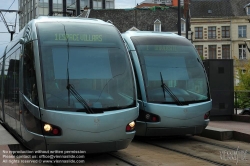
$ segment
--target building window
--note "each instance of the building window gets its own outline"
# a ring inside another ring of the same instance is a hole
[[[239,59],[246,59],[246,45],[245,45],[241,44],[243,45],[239,45]]]
[[[242,26],[238,26],[238,37],[241,38],[245,38],[246,36],[246,27],[248,26],[244,25]]]
[[[102,0],[93,0],[93,9],[102,9]]]
[[[195,47],[197,51],[200,56],[203,56],[203,45],[195,45]]]
[[[208,38],[211,39],[215,39],[216,37],[216,27],[214,26],[212,27],[208,27]]]
[[[154,23],[154,31],[161,32],[161,22],[157,19]]]
[[[230,27],[228,26],[222,26],[222,38],[230,38]]]
[[[114,1],[112,0],[106,0],[105,8],[108,9],[114,9]]]
[[[222,59],[230,59],[230,45],[222,45]]]
[[[216,59],[216,45],[209,45],[209,59]]]
[[[186,31],[185,25],[185,22],[182,22],[181,25],[181,31],[185,31],[184,32]]]
[[[181,31],[184,32],[186,31],[186,21],[183,19],[181,19]]]
[[[76,1],[74,0],[66,0],[67,4],[67,7],[71,7],[75,5],[76,3]]]
[[[195,27],[195,39],[203,39],[203,27]]]
[[[246,7],[245,10],[246,8],[246,14],[249,15],[250,15],[250,7]]]
[[[89,3],[88,0],[81,0],[80,3],[81,8],[89,7]]]

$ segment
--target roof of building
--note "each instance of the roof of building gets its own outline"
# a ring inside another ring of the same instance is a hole
[[[139,9],[136,8],[132,9],[119,9],[93,10],[93,9],[90,11],[89,18],[95,18],[100,19],[106,21],[110,20],[120,31],[120,32],[124,32],[134,27],[142,31],[153,31],[154,29],[154,23],[157,19],[160,20],[161,24],[161,30],[164,31],[177,31],[178,13],[176,8],[164,8],[164,10],[156,8],[154,10],[150,9]]]
[[[163,6],[161,4],[147,3],[143,3],[141,4],[136,6],[136,8],[148,8],[156,6]]]
[[[244,9],[245,6],[250,3],[250,0],[230,0],[230,3],[232,7],[234,17],[235,16],[246,16],[246,13]]]
[[[190,8],[191,18],[204,18],[223,17],[228,17],[241,16],[245,16],[246,14],[244,8],[250,1],[248,0],[190,0]]]

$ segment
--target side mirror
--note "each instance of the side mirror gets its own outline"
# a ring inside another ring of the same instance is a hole
[[[25,43],[24,38],[20,38],[19,42],[20,44],[24,44]]]

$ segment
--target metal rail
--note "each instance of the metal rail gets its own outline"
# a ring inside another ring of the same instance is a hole
[[[190,139],[194,141],[195,141],[208,144],[211,145],[224,148],[227,149],[234,150],[245,151],[244,149],[238,148],[239,149],[231,147],[226,145],[216,144],[218,143],[213,143],[206,141],[198,140],[195,138],[188,138]],[[245,153],[250,154],[250,152],[247,151],[247,152]]]
[[[126,163],[132,166],[140,166],[136,164],[125,159],[118,155],[116,155],[112,153],[106,153],[109,155],[113,157]]]
[[[178,153],[194,158],[206,161],[207,162],[220,166],[230,166],[230,165],[222,163],[208,159],[194,155],[178,150],[171,148],[167,147],[152,143],[147,141],[142,141],[148,144],[162,148],[168,150]]]

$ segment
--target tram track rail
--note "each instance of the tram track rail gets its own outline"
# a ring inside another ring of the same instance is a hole
[[[112,157],[117,159],[132,166],[141,166],[125,159],[119,155],[117,155],[113,153],[106,153],[111,156],[112,156]]]
[[[195,138],[189,138],[190,140],[203,143],[210,145],[211,145],[223,148],[231,150],[234,150],[245,151],[245,150],[238,147],[236,148],[231,146],[219,144],[217,143],[213,143],[206,141],[199,140]],[[246,151],[247,154],[250,154],[250,152]]]
[[[145,143],[158,147],[174,152],[188,156],[193,158],[202,160],[207,162],[210,163],[214,164],[218,166],[229,166],[231,165],[219,162],[212,160],[202,157],[195,155],[185,152],[175,149],[167,147],[154,143],[146,141],[142,141]]]

